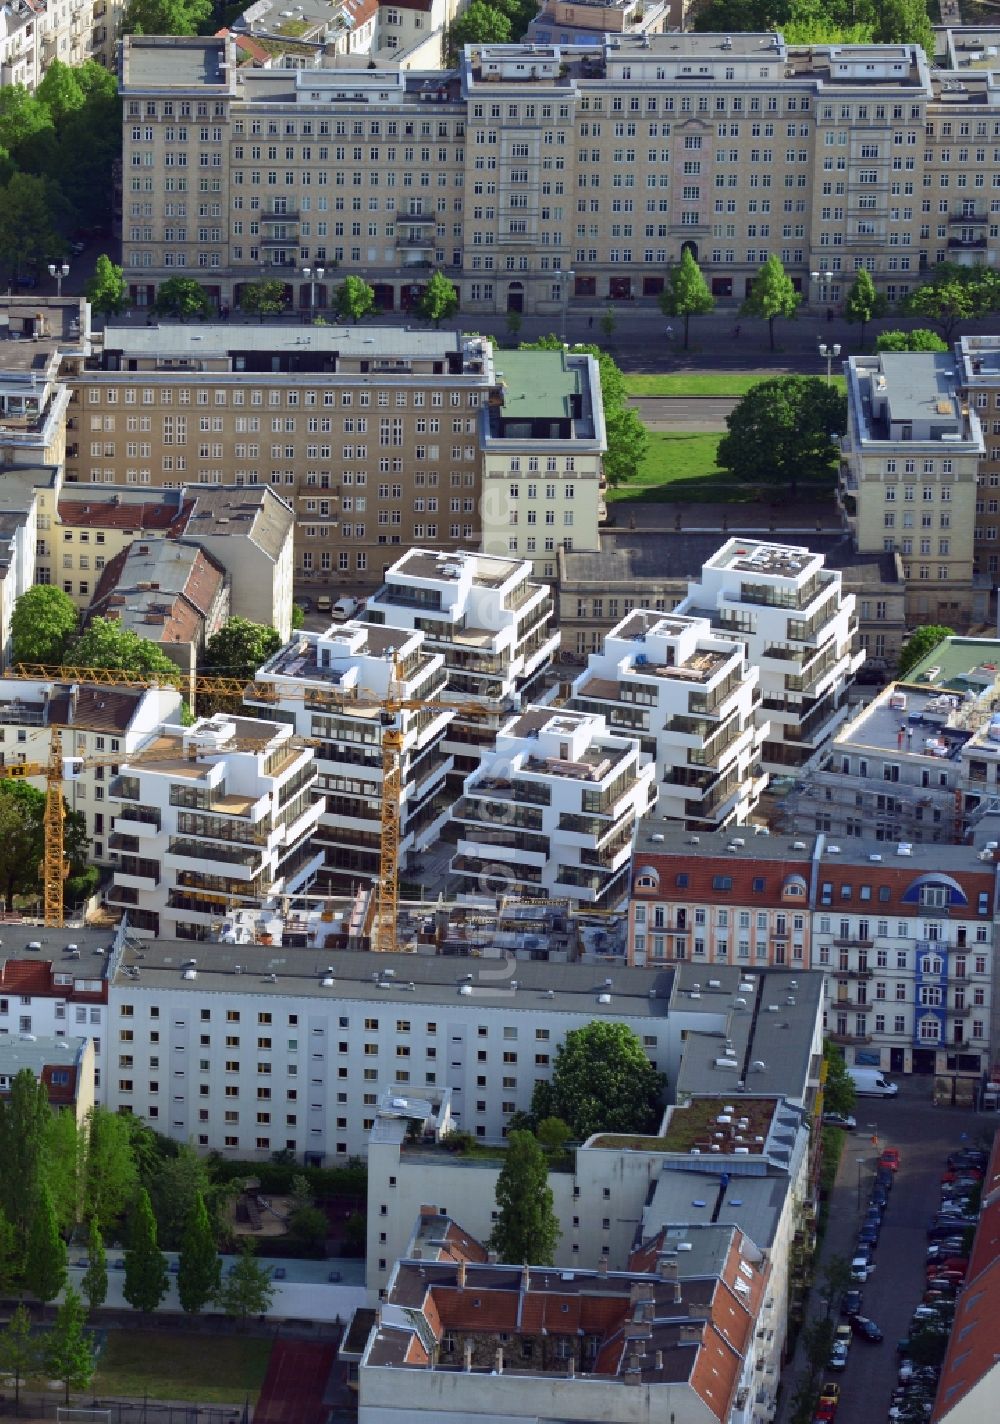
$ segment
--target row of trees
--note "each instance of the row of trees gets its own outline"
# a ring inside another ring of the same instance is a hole
[[[827,0],[821,5],[818,0],[710,0],[700,6],[694,18],[693,27],[702,32],[726,33],[744,31],[757,33],[780,28],[790,44],[846,43],[913,43],[922,45],[929,57],[934,53],[933,32],[924,0]]]
[[[121,146],[121,108],[115,75],[92,60],[74,68],[54,60],[33,93],[20,84],[0,88],[0,267],[8,278],[18,279],[31,269],[68,252],[67,236],[75,229],[106,224],[113,197],[112,169]]]

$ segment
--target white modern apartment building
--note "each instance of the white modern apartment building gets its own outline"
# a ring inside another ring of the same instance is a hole
[[[324,806],[313,790],[317,774],[312,748],[296,746],[288,724],[218,713],[187,728],[160,727],[135,755],[125,759],[107,791],[114,806],[110,845],[115,871],[108,902],[128,913],[130,931],[144,936],[207,939],[228,908],[247,900],[254,904],[272,894],[305,888],[323,862],[311,843]]]
[[[901,554],[907,594],[906,615],[910,629],[925,623],[940,623],[963,631],[976,618],[985,618],[985,589],[974,595],[974,569],[979,466],[986,450],[980,418],[968,402],[953,354],[885,353],[869,357],[851,357],[847,364],[848,428],[844,438],[839,497],[845,521],[860,551],[891,550]]]
[[[449,730],[444,749],[454,757],[456,794],[461,788],[461,778],[477,767],[482,749],[491,746],[504,712],[544,698],[544,683],[560,640],[552,627],[553,603],[548,585],[533,582],[531,561],[490,554],[461,551],[447,554],[414,547],[388,568],[383,585],[368,599],[363,618],[368,624],[423,631],[427,651],[443,655],[450,698],[484,704],[485,717],[457,717]]]
[[[64,797],[71,811],[83,814],[90,843],[89,858],[102,865],[112,863],[109,840],[113,810],[107,799],[109,785],[116,775],[118,754],[122,762],[144,745],[159,726],[180,723],[182,696],[173,688],[132,689],[16,678],[0,679],[0,776],[11,768],[30,762],[44,764],[49,760],[52,729],[60,730],[63,757],[81,758],[64,782]],[[45,774],[31,779],[31,784],[44,791]]]
[[[637,822],[656,801],[656,766],[643,763],[638,740],[609,731],[603,715],[572,710],[530,707],[500,728],[493,751],[484,755],[480,767],[466,779],[463,796],[453,811],[460,835],[451,867],[461,893],[490,899],[509,893],[534,898],[559,898],[614,909],[627,893]]]
[[[756,716],[760,700],[758,668],[748,661],[744,641],[714,633],[707,619],[672,615],[639,608],[628,614],[605,638],[602,652],[590,653],[587,669],[574,680],[570,706],[604,715],[613,732],[639,737],[642,752],[655,765],[658,816],[682,821],[693,829],[744,823],[755,808],[767,778],[760,769],[761,749],[770,724]]]
[[[732,537],[703,566],[699,580],[690,583],[688,594],[673,610],[676,615],[708,618],[715,630],[738,637],[745,643],[748,662],[759,669],[761,700],[757,718],[770,724],[762,749],[763,766],[770,772],[805,765],[847,716],[847,692],[865,653],[855,650],[855,596],[843,594],[841,573],[825,569],[823,557],[803,547]]]
[[[496,388],[481,414],[482,480],[482,549],[503,556],[517,555],[531,560],[536,575],[543,576],[559,550],[598,551],[600,521],[605,518],[603,457],[607,447],[598,363],[592,355],[570,353],[565,347],[558,351],[495,351]]]
[[[324,888],[341,891],[378,876],[383,774],[383,739],[388,726],[401,733],[399,832],[399,863],[436,841],[448,817],[449,802],[443,783],[452,761],[441,746],[454,712],[436,705],[397,711],[387,722],[382,709],[388,698],[439,702],[447,686],[442,653],[428,653],[423,632],[351,622],[320,633],[300,632],[257,672],[256,687],[271,687],[262,704],[254,695],[246,700],[249,708],[289,723],[299,735],[317,741],[315,792],[326,800],[313,844],[326,858],[321,878]]]

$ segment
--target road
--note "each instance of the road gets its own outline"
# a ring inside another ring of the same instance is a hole
[[[726,418],[738,402],[733,398],[697,397],[636,397],[629,402],[638,412],[643,423],[649,430],[658,431],[669,430],[707,432],[726,432]]]
[[[861,1199],[866,1202],[877,1152],[888,1145],[900,1148],[901,1164],[889,1201],[875,1258],[876,1269],[863,1289],[864,1313],[877,1322],[886,1337],[881,1345],[869,1345],[857,1338],[852,1344],[847,1368],[840,1376],[842,1391],[839,1418],[852,1424],[884,1424],[897,1371],[896,1342],[907,1334],[912,1314],[922,1295],[925,1272],[926,1227],[939,1199],[939,1181],[948,1152],[959,1146],[963,1131],[971,1140],[1000,1126],[996,1116],[934,1107],[930,1104],[930,1079],[900,1080],[900,1095],[896,1100],[859,1099],[855,1112],[860,1128],[848,1136],[832,1198],[831,1212],[816,1279],[822,1276],[823,1262],[836,1253],[850,1258],[859,1223],[858,1196],[859,1170],[862,1184]],[[802,1363],[799,1355],[784,1373],[780,1422],[788,1419],[788,1407]],[[878,1150],[871,1144],[872,1123],[877,1124]]]

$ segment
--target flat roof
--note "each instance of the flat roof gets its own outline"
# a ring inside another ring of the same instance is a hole
[[[581,393],[580,368],[568,364],[564,351],[504,351],[498,353],[495,359],[495,379],[505,387],[502,414],[504,420],[558,418],[571,418],[573,414],[573,398]]]
[[[958,407],[954,357],[949,353],[882,353],[881,370],[885,378],[888,406],[892,422],[951,419],[958,425],[962,422]]]
[[[166,323],[151,326],[111,325],[105,331],[104,350],[120,352],[127,358],[174,359],[181,358],[222,359],[243,351],[265,352],[277,354],[310,352],[336,354],[348,359],[440,359],[465,350],[465,336],[460,332],[416,329],[402,326],[308,326],[271,324],[257,325],[208,322],[192,326]],[[123,372],[86,371],[86,375],[109,374],[120,380]],[[179,370],[172,373],[190,380],[190,371]],[[135,373],[135,380],[142,380],[142,373]],[[305,379],[302,373],[294,373],[298,379]]]
[[[606,966],[518,961],[515,991],[508,979],[478,982],[474,975],[478,961],[408,954],[385,954],[216,943],[207,944],[162,939],[146,941],[125,950],[113,982],[130,988],[175,989],[201,996],[211,993],[308,996],[318,1004],[342,1001],[382,1002],[390,1013],[407,1004],[467,1003],[483,1010],[510,1009],[579,1013],[614,1020],[624,1017],[666,1018],[674,977],[672,969],[652,970],[614,966],[612,989],[605,987]],[[197,980],[184,980],[182,968],[193,958],[197,960]],[[610,1005],[599,1004],[599,995],[610,994]],[[138,980],[125,970],[139,968]],[[471,987],[472,995],[460,994],[462,987]],[[334,983],[325,987],[322,981],[332,976]]]
[[[758,1176],[741,1176],[732,1179],[716,1212],[719,1194],[719,1168],[706,1161],[704,1172],[665,1170],[657,1177],[652,1200],[643,1212],[643,1235],[649,1234],[664,1226],[686,1230],[685,1224],[692,1219],[737,1227],[764,1251],[773,1244],[787,1194],[792,1188],[792,1178],[784,1172],[774,1171]]]
[[[63,1066],[70,1067],[76,1064],[88,1040],[86,1036],[77,1037],[51,1036],[18,1037],[11,1034],[0,1034],[0,1073],[12,1077],[26,1068],[30,1069],[37,1077],[46,1066]]]
[[[207,86],[221,89],[227,86],[227,70],[222,67],[226,57],[226,39],[217,37],[132,35],[125,37],[124,89],[159,89]]]
[[[832,745],[838,751],[846,745],[856,745],[889,752],[922,756],[931,761],[958,761],[962,747],[972,735],[973,728],[948,727],[949,718],[961,707],[961,696],[930,689],[926,691],[907,686],[904,691],[907,706],[900,708],[889,705],[893,689],[888,689],[839,730]]]
[[[908,683],[925,683],[936,688],[964,692],[968,690],[981,691],[1000,676],[1000,640],[952,636],[942,640],[906,674],[904,681]],[[931,669],[937,669],[936,676],[928,676]]]

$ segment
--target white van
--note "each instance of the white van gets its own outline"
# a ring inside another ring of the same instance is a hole
[[[860,1096],[891,1097],[896,1095],[898,1091],[898,1085],[887,1080],[879,1069],[866,1067],[848,1066],[847,1071],[855,1086],[856,1093]]]
[[[353,618],[363,605],[361,601],[351,597],[341,597],[334,603],[331,616],[335,623],[344,623]]]

